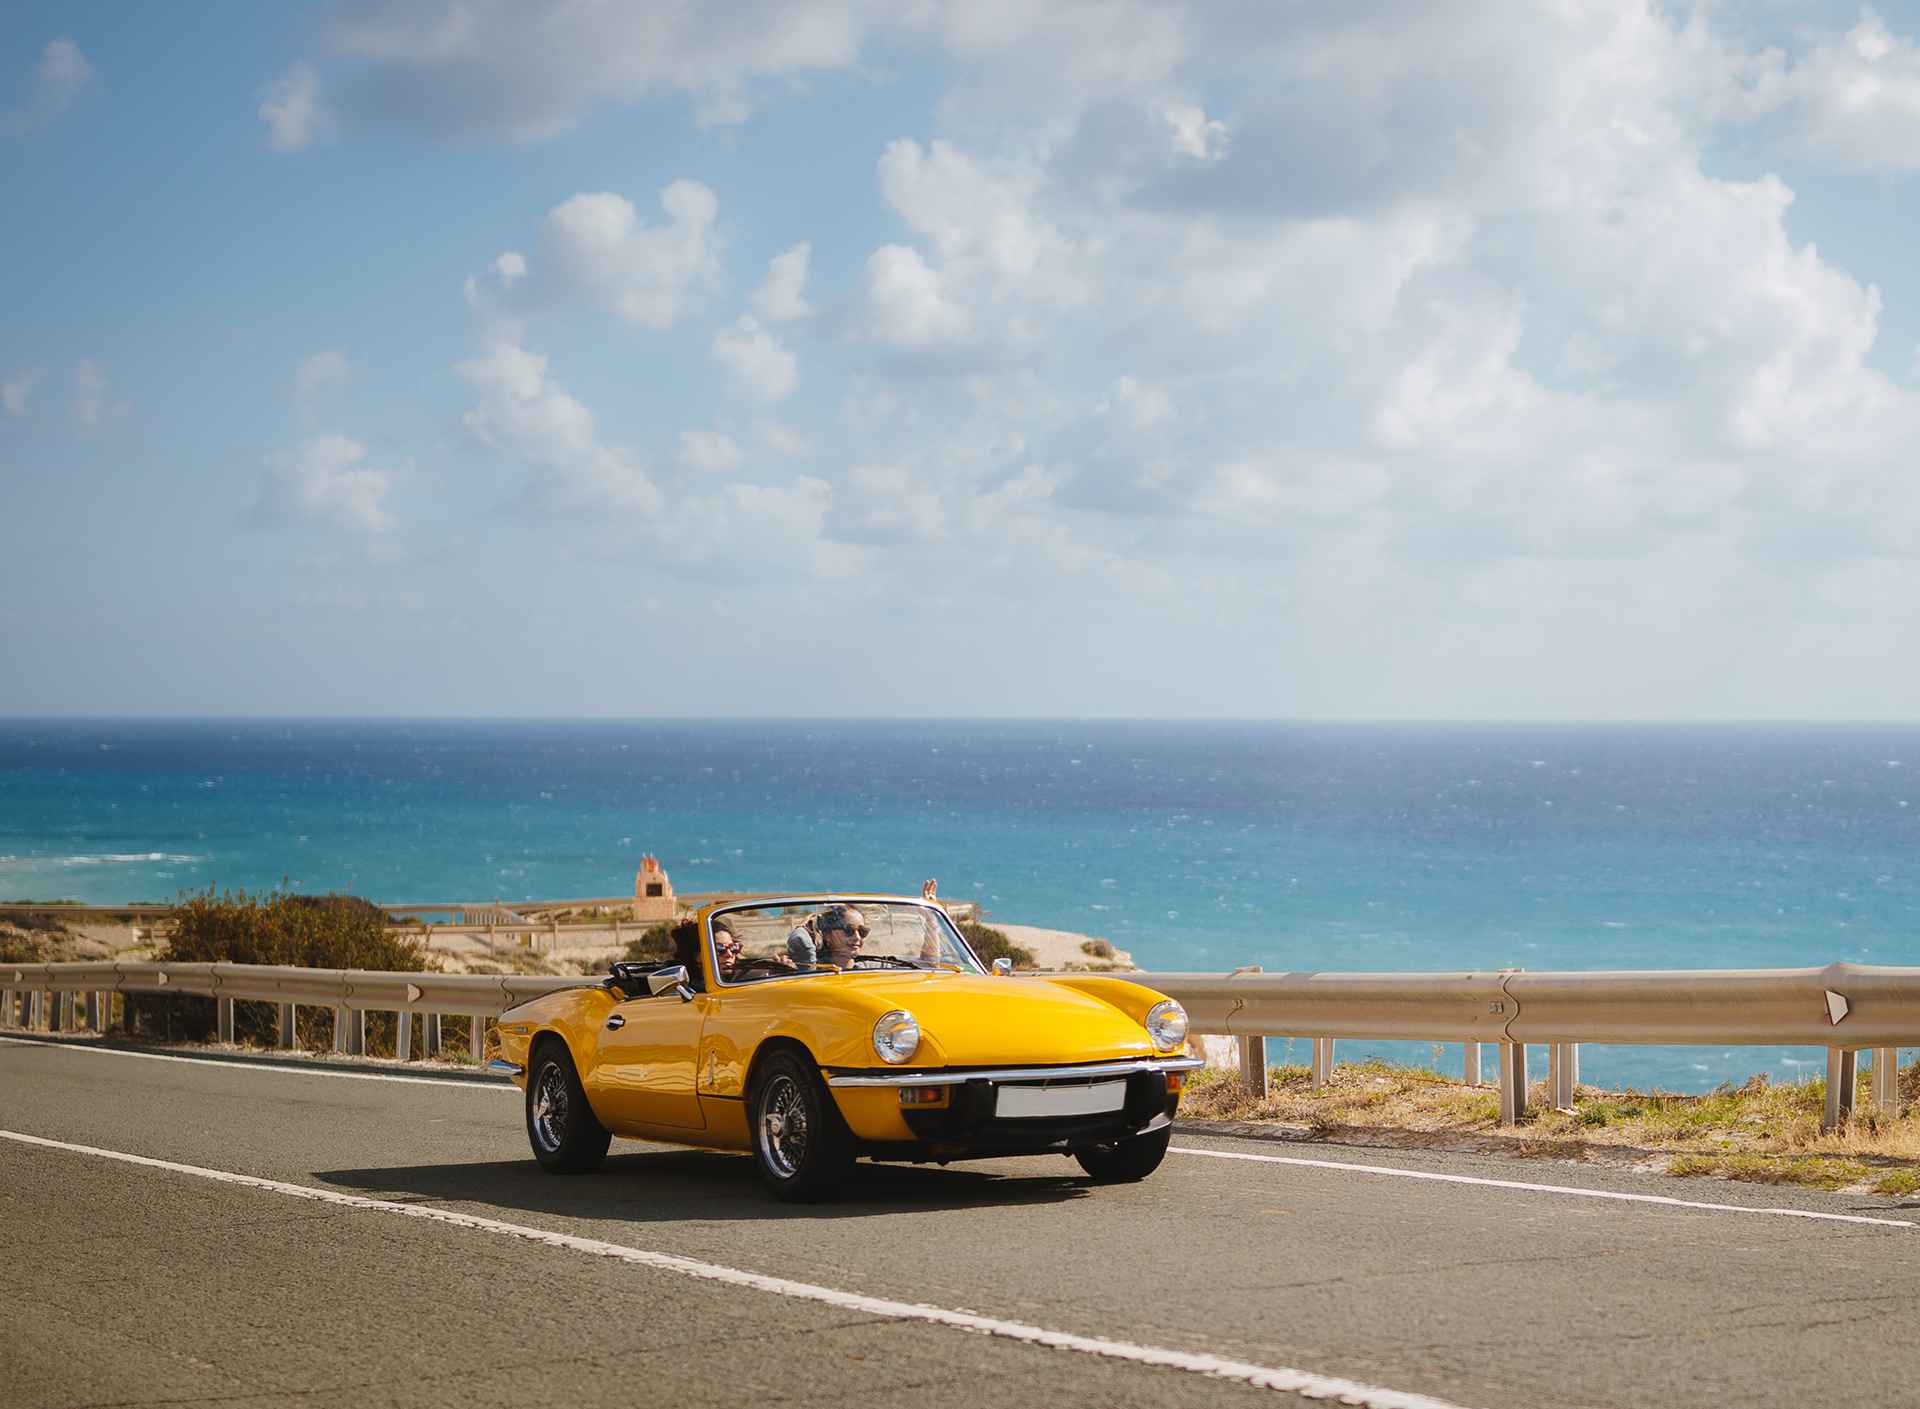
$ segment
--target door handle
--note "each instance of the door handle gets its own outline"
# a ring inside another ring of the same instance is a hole
[[[605,1025],[608,1029],[618,1029],[624,1026],[625,1022],[625,1017],[617,1014],[608,1019]]]

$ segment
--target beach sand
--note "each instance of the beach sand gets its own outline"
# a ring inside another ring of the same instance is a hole
[[[1136,970],[1130,954],[1115,946],[1111,959],[1087,953],[1083,946],[1093,941],[1093,937],[1079,933],[990,921],[988,926],[1006,934],[1010,942],[1034,952],[1037,969],[1058,971],[1095,969]]]

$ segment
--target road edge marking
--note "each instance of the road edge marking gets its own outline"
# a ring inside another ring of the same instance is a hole
[[[1903,1229],[1920,1227],[1919,1222],[1786,1208],[1733,1205],[1678,1199],[1674,1197],[1493,1179],[1328,1160],[1170,1146],[1168,1152],[1208,1157],[1367,1173],[1420,1180],[1538,1192],[1720,1212],[1771,1215]]]
[[[430,1206],[396,1202],[56,1140],[0,1129],[0,1138],[19,1144],[90,1156],[358,1210],[380,1212],[491,1234],[686,1276],[901,1321],[917,1321],[1039,1346],[1171,1369],[1369,1409],[1463,1409],[1459,1405],[1423,1394],[1381,1388],[1284,1367],[1269,1367],[1212,1356],[1074,1334],[922,1303],[909,1304],[742,1270],[680,1256],[571,1235]]]
[[[314,1067],[286,1065],[270,1059],[223,1060],[86,1045],[71,1045],[0,1036],[0,1044],[42,1050],[109,1055],[198,1065],[231,1070],[263,1071],[291,1075],[303,1075],[445,1087],[502,1090],[520,1094],[519,1088],[507,1081],[473,1080],[461,1077],[425,1077],[373,1072],[337,1071]]]

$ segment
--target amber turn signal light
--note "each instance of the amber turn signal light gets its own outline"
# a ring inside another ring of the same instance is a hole
[[[900,1101],[901,1105],[922,1106],[945,1106],[947,1102],[947,1088],[942,1086],[926,1086],[922,1087],[901,1087],[900,1092]]]

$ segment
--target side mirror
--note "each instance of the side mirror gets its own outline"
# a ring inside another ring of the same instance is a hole
[[[647,980],[650,994],[656,996],[677,991],[684,1001],[689,1001],[693,996],[689,987],[689,971],[684,965],[679,965],[659,970],[649,975]]]
[[[992,969],[995,976],[1010,976],[1012,969],[1012,959],[1003,957],[993,960]]]

